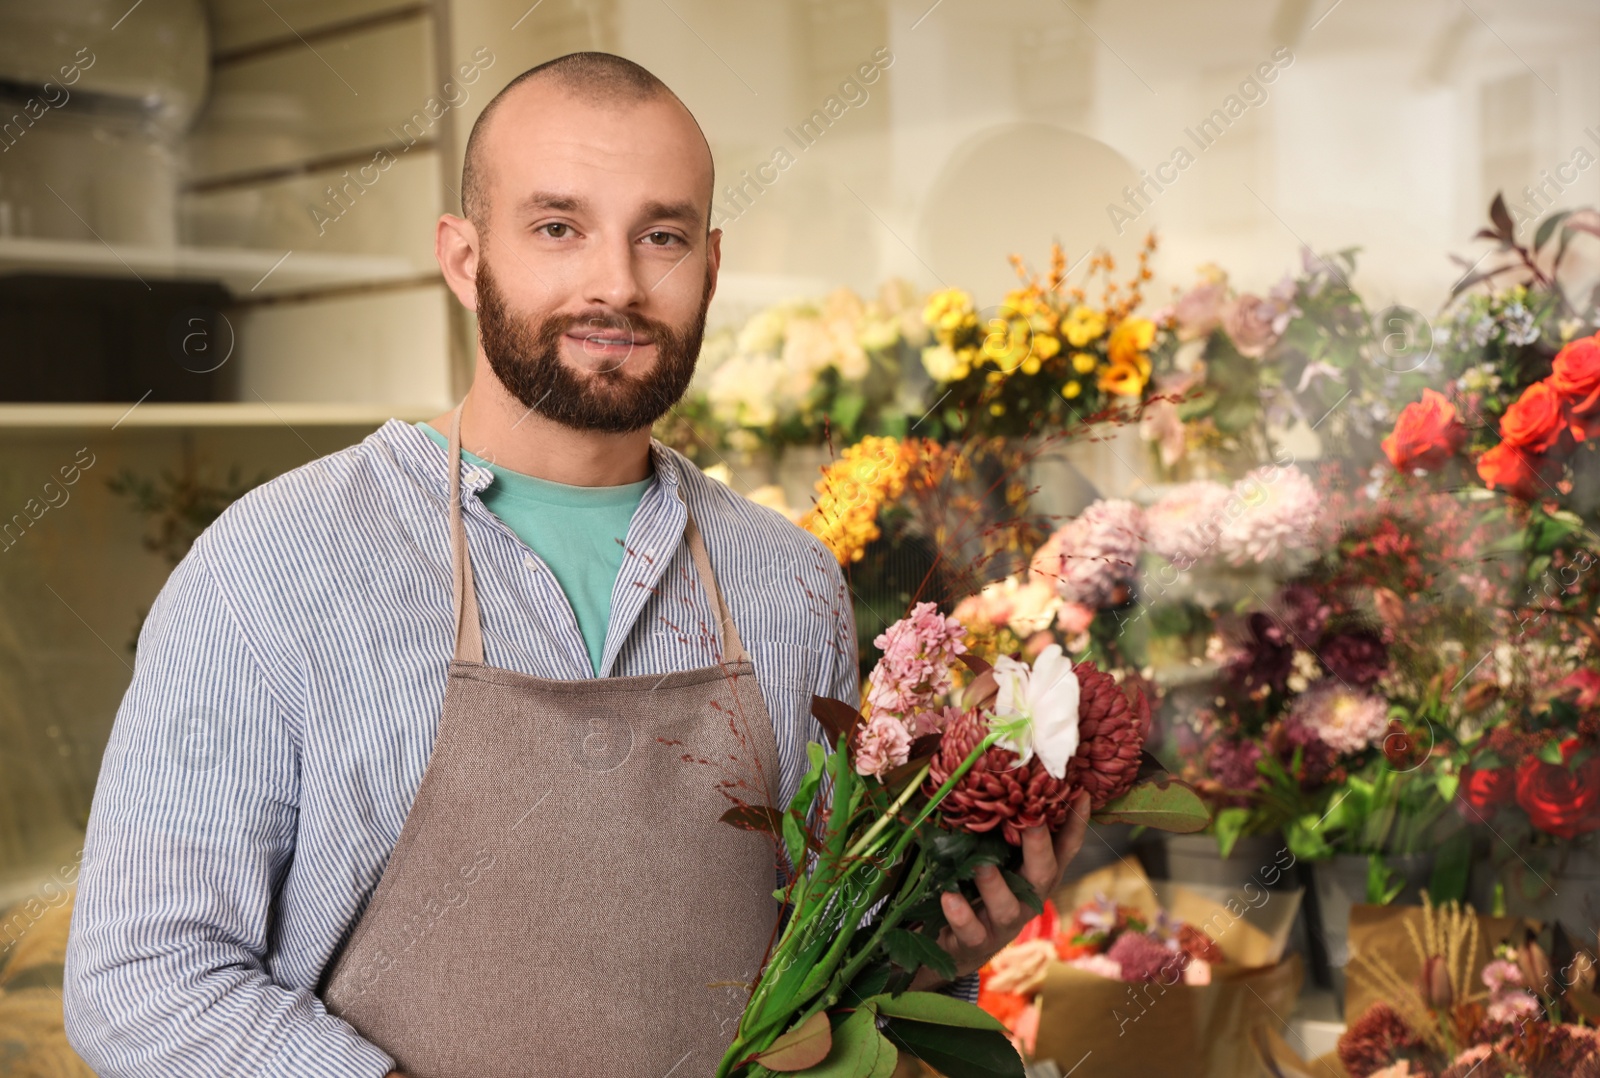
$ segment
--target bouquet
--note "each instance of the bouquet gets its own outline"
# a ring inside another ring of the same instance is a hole
[[[1480,922],[1471,908],[1452,903],[1435,909],[1425,897],[1421,931],[1406,923],[1419,975],[1408,979],[1382,954],[1356,956],[1355,966],[1381,994],[1348,1028],[1338,1041],[1338,1059],[1353,1078],[1583,1078],[1600,1074],[1600,1036],[1592,1025],[1572,1024],[1571,1017],[1593,1017],[1594,956],[1567,946],[1563,948],[1572,960],[1558,967],[1535,938],[1499,944],[1485,964],[1478,959]]]
[[[813,696],[813,711],[834,746],[810,745],[810,767],[786,808],[740,805],[723,816],[726,823],[770,832],[796,870],[777,896],[790,908],[716,1075],[722,1078],[801,1072],[865,1076],[890,1074],[901,1051],[911,1052],[953,1078],[1023,1074],[1022,1062],[1000,1023],[977,1007],[943,994],[907,990],[919,966],[953,979],[955,963],[936,941],[945,924],[939,893],[961,888],[983,864],[995,865],[1018,898],[1040,913],[1043,900],[1019,872],[1021,833],[1034,826],[1058,829],[1082,790],[1097,818],[1188,831],[1206,826],[1206,811],[1194,792],[1166,775],[1151,775],[1142,749],[1149,725],[1148,703],[1090,664],[1071,662],[1058,646],[1046,647],[1031,664],[1003,654],[992,665],[967,652],[960,623],[922,602],[873,641],[884,652],[868,678],[866,715],[840,701]]]

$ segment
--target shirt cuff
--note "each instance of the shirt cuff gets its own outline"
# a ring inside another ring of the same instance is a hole
[[[979,972],[975,971],[947,983],[938,990],[942,993],[976,1005],[978,999],[980,976]]]

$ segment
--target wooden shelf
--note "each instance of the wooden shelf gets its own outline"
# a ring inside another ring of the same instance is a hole
[[[218,281],[241,298],[267,296],[327,287],[402,280],[434,271],[437,267],[417,267],[405,258],[334,254],[300,250],[261,250],[215,247],[155,247],[108,244],[98,241],[0,237],[0,274],[34,273]]]
[[[371,404],[241,402],[231,403],[0,403],[0,431],[24,429],[111,429],[195,427],[344,426],[379,426],[392,416],[408,422],[429,419],[448,409],[448,404],[385,405]]]

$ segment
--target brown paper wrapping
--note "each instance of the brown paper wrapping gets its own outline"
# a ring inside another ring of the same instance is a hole
[[[1262,1068],[1251,1038],[1256,1031],[1283,1028],[1304,982],[1300,957],[1282,955],[1299,903],[1301,893],[1258,890],[1251,894],[1149,881],[1131,858],[1058,890],[1053,900],[1063,917],[1099,893],[1153,916],[1163,906],[1173,915],[1208,932],[1229,961],[1213,966],[1211,985],[1137,985],[1113,980],[1058,962],[1051,962],[1038,992],[1041,1010],[1034,1059],[1053,1059],[1062,1073],[1078,1078],[1122,1078],[1129,1075],[1181,1075],[1185,1078],[1258,1078]]]

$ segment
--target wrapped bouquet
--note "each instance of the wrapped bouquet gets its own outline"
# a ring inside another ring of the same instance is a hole
[[[839,701],[814,696],[812,709],[835,748],[811,745],[810,767],[787,807],[739,805],[723,816],[729,824],[768,831],[796,871],[778,895],[790,912],[768,954],[717,1076],[727,1078],[801,1072],[842,1076],[888,1075],[906,1050],[953,1078],[1023,1074],[1022,1062],[1000,1022],[977,1007],[943,994],[907,990],[922,965],[949,979],[956,975],[954,960],[937,942],[945,922],[939,894],[961,888],[983,864],[996,865],[1017,898],[1040,913],[1044,899],[1019,872],[1021,835],[1032,826],[1060,829],[1083,791],[1096,818],[1189,832],[1206,826],[1206,809],[1191,789],[1163,774],[1151,774],[1142,748],[1150,721],[1147,701],[1089,663],[1074,663],[1054,644],[1029,664],[1003,654],[991,665],[967,652],[960,623],[923,602],[873,641],[884,653],[867,680],[866,715]]]

